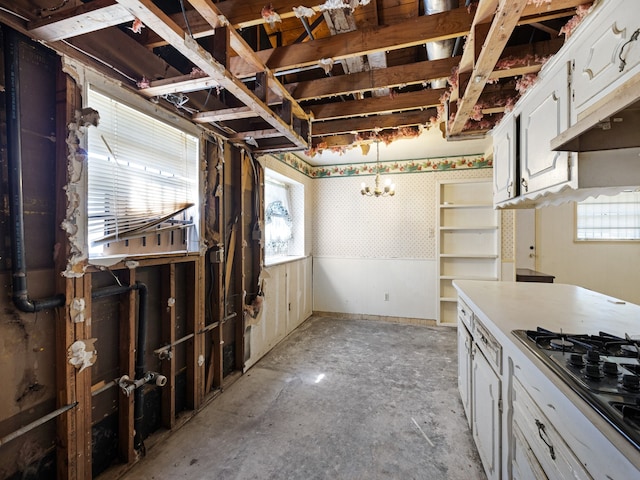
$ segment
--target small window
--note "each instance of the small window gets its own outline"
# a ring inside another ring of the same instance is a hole
[[[265,258],[266,263],[271,263],[293,256],[302,256],[304,252],[304,189],[303,185],[273,171],[267,169],[265,173],[265,200],[264,204],[265,230],[264,240]]]
[[[576,209],[576,238],[580,241],[627,241],[640,240],[640,191],[625,191],[613,196],[600,196],[596,198],[591,198],[578,203]]]
[[[198,138],[89,88],[88,105],[98,111],[100,118],[98,126],[88,128],[88,199],[87,203],[89,258],[111,255],[151,254],[198,250],[198,207],[199,173],[198,163],[199,145]]]

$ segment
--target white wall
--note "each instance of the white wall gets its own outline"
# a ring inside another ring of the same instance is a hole
[[[345,177],[316,179],[313,183],[313,273],[314,311],[354,314],[365,314],[434,320],[436,309],[436,180],[459,178],[491,178],[492,169],[470,169],[455,171],[432,171],[391,175],[396,185],[396,196],[389,198],[363,197],[360,193],[360,182],[372,183],[372,177]],[[513,263],[513,215],[508,211],[503,213],[503,258]],[[389,293],[389,301],[384,301],[385,293]]]
[[[574,242],[574,202],[559,206],[542,208],[537,211],[536,224],[537,250],[538,255],[536,269],[556,276],[555,282],[573,284],[597,291],[631,302],[640,304],[640,242]]]

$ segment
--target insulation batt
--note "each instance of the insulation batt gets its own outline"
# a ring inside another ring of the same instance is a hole
[[[278,13],[274,11],[273,4],[269,3],[271,4],[266,5],[262,8],[261,15],[269,25],[273,28],[275,24],[281,22],[281,18]]]
[[[315,15],[315,11],[313,9],[303,6],[299,6],[297,7],[293,7],[293,10],[297,18],[308,17],[312,17]]]

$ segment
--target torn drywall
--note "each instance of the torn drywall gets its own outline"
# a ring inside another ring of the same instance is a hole
[[[86,305],[84,298],[74,298],[71,303],[70,310],[70,315],[74,323],[83,323],[85,320],[85,314],[84,316]]]
[[[97,352],[94,345],[96,338],[90,338],[92,339],[80,340],[73,343],[68,349],[68,362],[80,371],[79,372],[83,371],[86,368],[94,364],[97,358]]]
[[[86,174],[87,156],[85,134],[88,127],[97,125],[99,121],[99,113],[89,107],[76,112],[74,122],[69,123],[66,141],[68,152],[67,160],[68,176],[67,184],[64,188],[66,195],[66,211],[65,218],[61,224],[61,228],[66,232],[69,245],[66,270],[61,275],[70,278],[83,276],[87,265],[88,252],[86,250],[86,223],[81,206],[81,199],[86,197]],[[81,70],[75,65],[70,63],[63,58],[63,71],[71,77],[79,86],[84,84],[84,76]]]

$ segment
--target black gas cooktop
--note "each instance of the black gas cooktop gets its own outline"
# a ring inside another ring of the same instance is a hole
[[[578,394],[637,448],[640,449],[640,340],[635,340],[628,336],[623,338],[600,331],[598,335],[572,334],[560,333],[539,328],[535,330],[513,330],[513,334]]]

